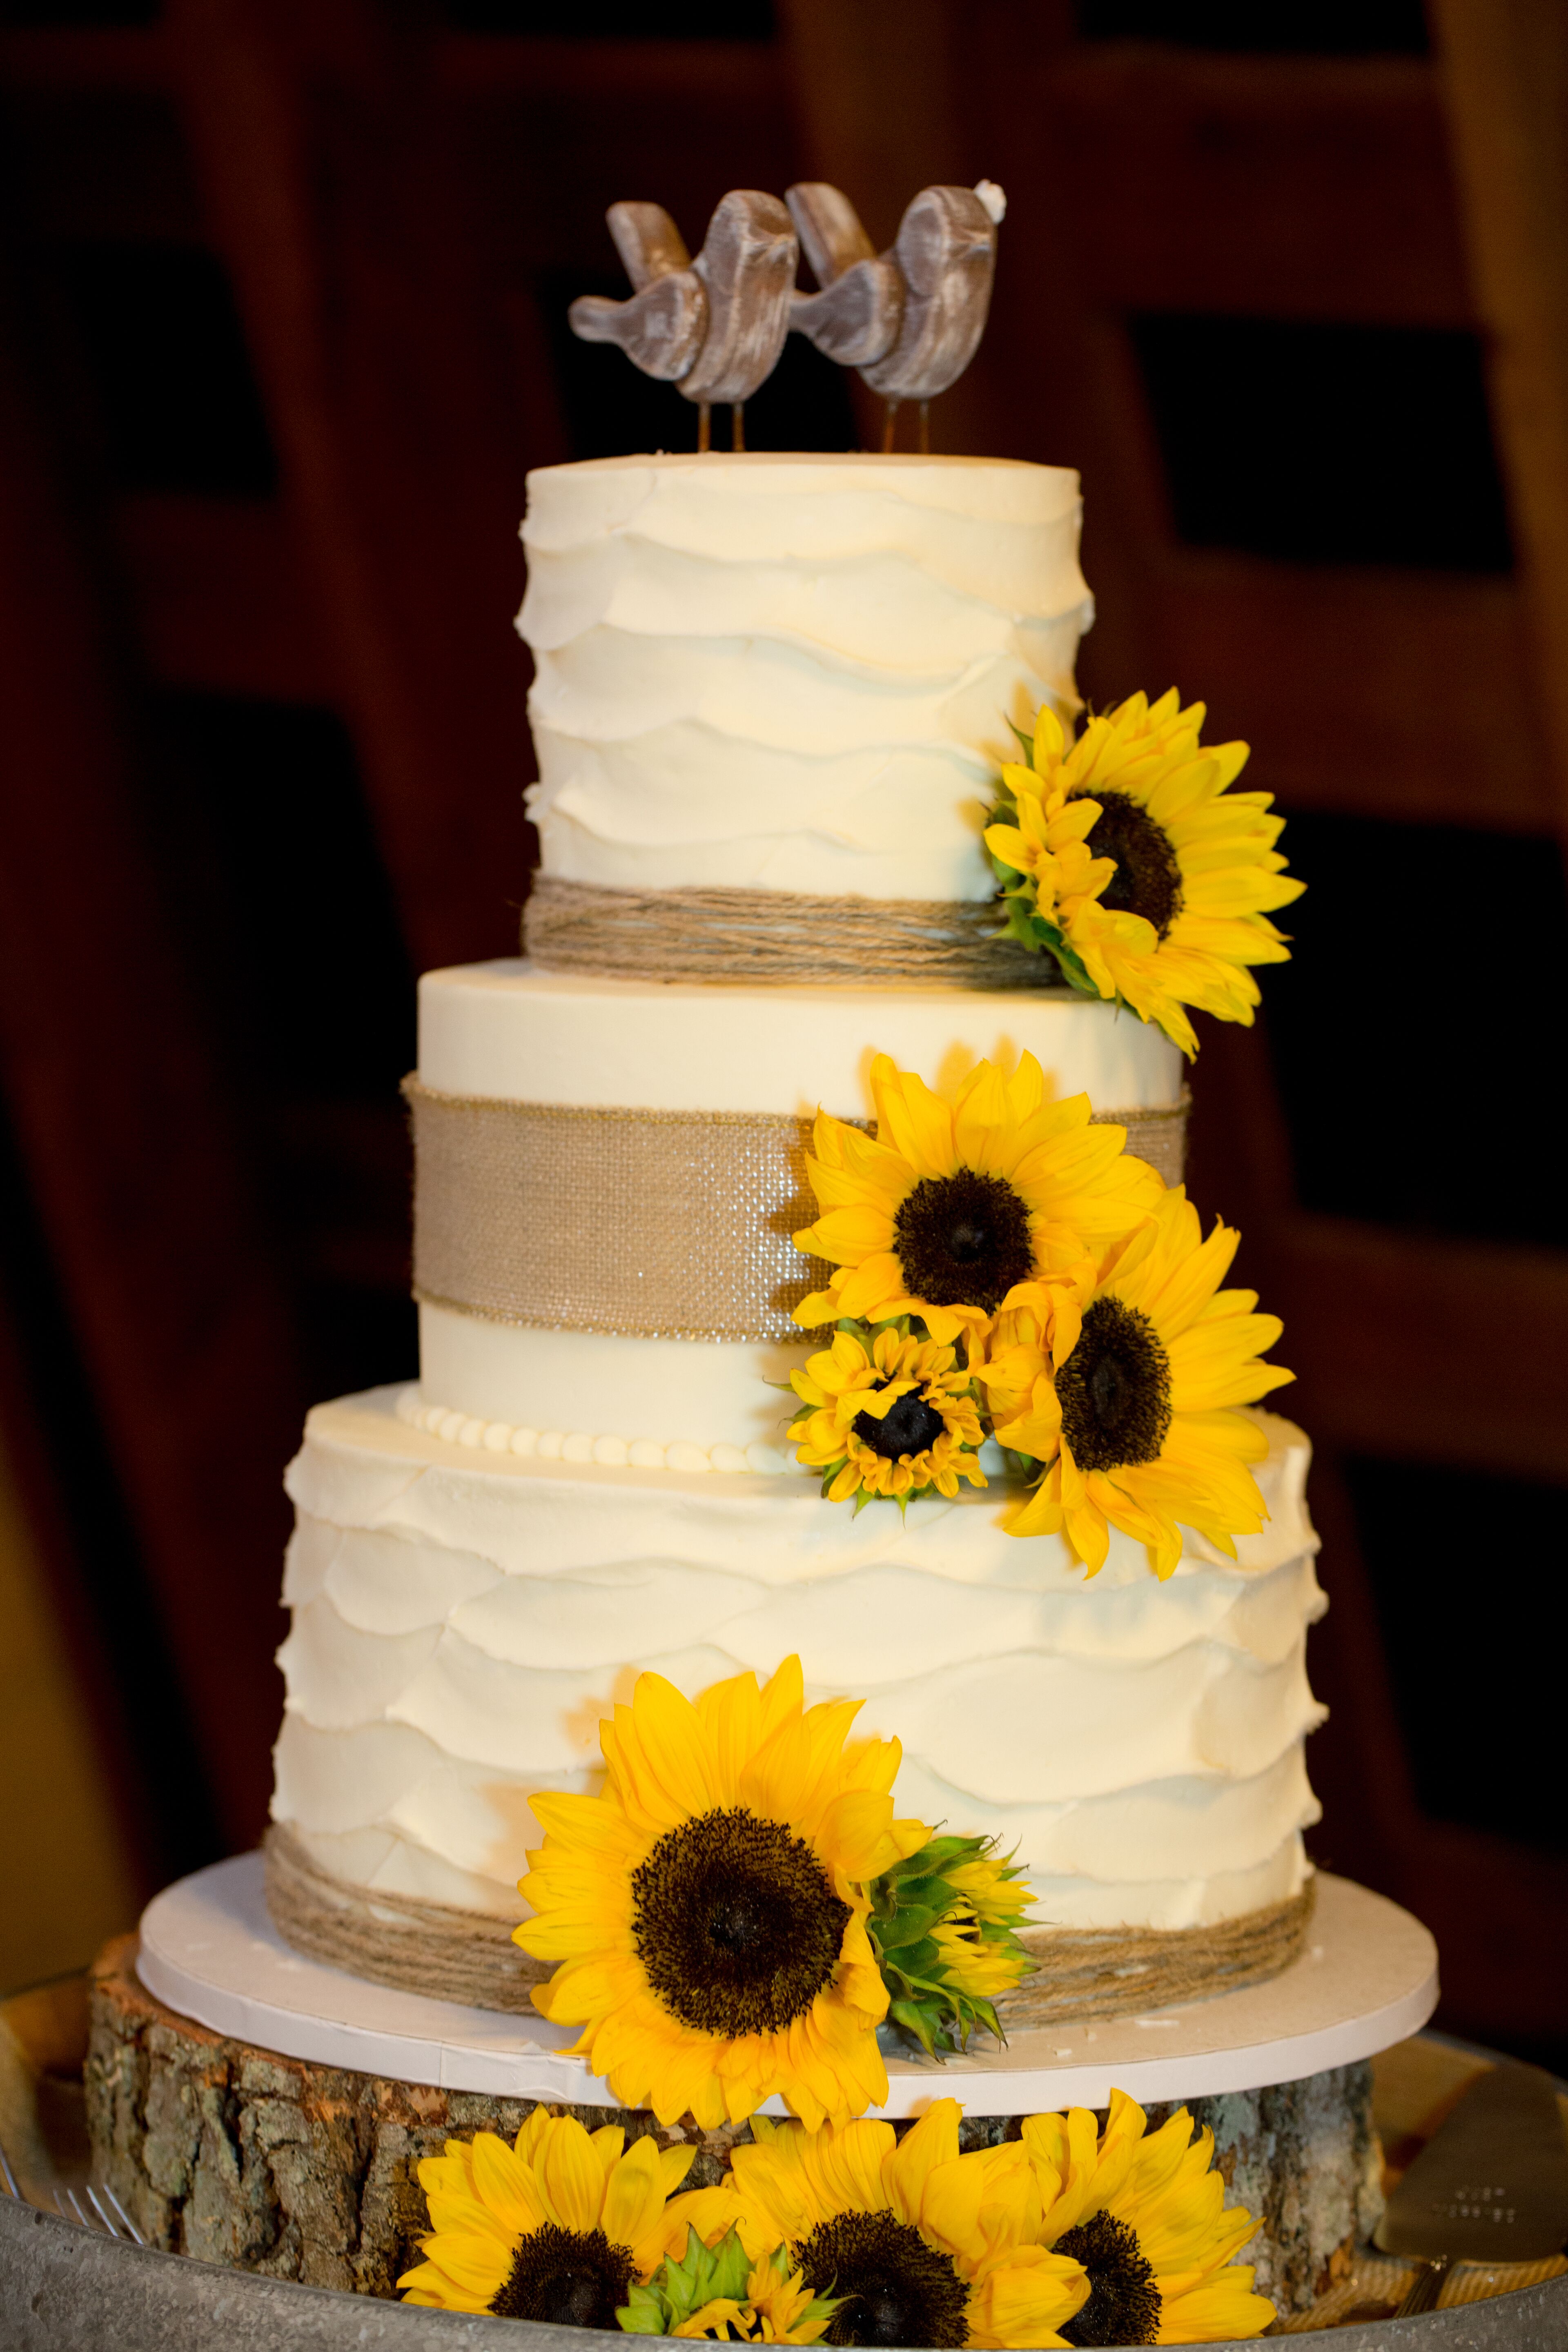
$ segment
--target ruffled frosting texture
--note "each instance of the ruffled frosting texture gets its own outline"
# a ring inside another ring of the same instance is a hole
[[[519,625],[536,660],[530,712],[541,777],[528,795],[549,874],[607,887],[710,887],[913,899],[984,899],[994,887],[979,829],[996,764],[1013,750],[1008,719],[1026,726],[1042,700],[1068,718],[1078,707],[1072,667],[1093,606],[1078,564],[1080,499],[1074,472],[999,461],[715,457],[614,459],[533,473],[524,530],[531,576]]]
[[[279,1657],[289,1684],[274,1806],[329,1867],[359,1883],[517,1917],[527,1847],[539,1842],[529,1790],[595,1786],[600,1717],[651,1666],[689,1692],[748,1666],[764,1674],[798,1650],[811,1696],[864,1696],[861,1728],[903,1740],[900,1807],[1018,1844],[1046,1921],[1173,1927],[1207,1923],[1294,1893],[1306,1874],[1299,1832],[1318,1815],[1302,1765],[1302,1739],[1321,1716],[1305,1680],[1304,1633],[1322,1610],[1302,1491],[1309,1448],[1291,1423],[1260,1413],[1272,1447],[1259,1475],[1272,1517],[1234,1567],[1194,1536],[1173,1579],[1157,1583],[1140,1548],[1117,1536],[1101,1575],[1089,1581],[1058,1538],[1008,1538],[998,1492],[852,1515],[824,1508],[808,1479],[665,1474],[490,1456],[408,1429],[390,1389],[316,1410],[288,1481],[299,1517],[285,1582],[293,1627]]]

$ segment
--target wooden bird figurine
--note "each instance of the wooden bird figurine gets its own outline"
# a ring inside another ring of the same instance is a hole
[[[796,291],[791,304],[790,325],[837,363],[862,367],[885,358],[896,341],[904,311],[904,278],[892,255],[878,257],[849,200],[828,183],[808,183],[790,187],[785,198],[802,249],[821,290],[815,294]]]
[[[692,261],[671,218],[656,204],[616,203],[605,217],[634,290],[628,301],[584,296],[571,305],[569,324],[583,340],[616,342],[643,372],[677,385],[699,408],[699,447],[709,448],[710,405],[718,401],[733,406],[733,446],[743,449],[743,404],[775,367],[790,324],[790,303],[799,251],[788,213],[777,199],[762,192],[741,190],[725,194],[710,219],[702,251]]]
[[[890,253],[878,257],[847,197],[826,184],[802,184],[787,191],[789,207],[821,292],[796,296],[790,323],[835,360],[858,366],[864,381],[889,403],[883,450],[891,450],[897,407],[907,399],[921,404],[921,449],[929,449],[929,402],[958,379],[973,356],[986,322],[994,278],[997,227],[1006,207],[1003,192],[984,181],[974,190],[938,185],[921,191],[907,207]]]
[[[650,203],[621,202],[610,206],[606,218],[612,237],[635,292],[628,301],[585,295],[570,305],[569,324],[582,340],[618,343],[642,372],[660,381],[678,381],[689,373],[709,324],[706,288],[693,268],[676,226],[662,207]]]

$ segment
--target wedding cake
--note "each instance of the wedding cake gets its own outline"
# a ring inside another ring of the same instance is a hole
[[[419,988],[415,1268],[421,1378],[317,1407],[287,1480],[298,1517],[287,1563],[286,1715],[276,1754],[275,1848],[289,1885],[388,1920],[467,1916],[504,1950],[540,1829],[531,1798],[601,1785],[600,1723],[650,1667],[691,1696],[725,1676],[800,1657],[807,1698],[862,1698],[858,1731],[900,1738],[900,1810],[1001,1840],[1036,1895],[1025,1939],[1088,1931],[1157,1936],[1304,1916],[1305,1737],[1321,1717],[1306,1681],[1305,1633],[1323,1608],[1303,1491],[1310,1448],[1290,1423],[1249,1405],[1265,1517],[1233,1540],[1184,1525],[1175,1566],[1114,1523],[1097,1570],[1066,1523],[1015,1533],[1033,1464],[989,1435],[957,1488],[832,1500],[797,1433],[807,1369],[832,1337],[794,1318],[834,1272],[792,1239],[826,1208],[806,1180],[813,1121],[868,1139],[896,1071],[952,1107],[981,1069],[1023,1072],[1047,1106],[1079,1097],[1172,1185],[1180,1181],[1184,1062],[1176,1043],[1125,1001],[1066,987],[1052,959],[997,940],[997,877],[983,835],[1016,737],[1075,723],[1074,652],[1093,611],[1079,566],[1079,486],[1069,470],[989,460],[703,455],[600,460],[534,473],[525,530],[540,860],[525,958],[426,974]],[[279,1924],[307,1941],[285,1890]]]

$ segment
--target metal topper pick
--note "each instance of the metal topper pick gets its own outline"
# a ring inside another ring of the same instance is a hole
[[[882,449],[891,451],[898,407],[907,400],[920,404],[921,450],[930,451],[929,404],[969,365],[985,326],[994,279],[997,227],[1006,209],[1003,191],[984,180],[974,189],[933,185],[911,200],[889,251],[878,256],[847,196],[826,183],[801,183],[787,191],[787,208],[762,191],[731,191],[712,215],[702,250],[692,260],[669,215],[654,203],[617,202],[605,217],[634,291],[626,301],[587,295],[571,304],[569,324],[582,340],[617,343],[643,373],[677,386],[699,408],[699,450],[710,448],[710,405],[731,404],[733,447],[743,450],[743,405],[776,366],[787,331],[799,331],[836,363],[854,366],[888,404]],[[801,247],[818,283],[816,294],[796,290],[794,284]]]

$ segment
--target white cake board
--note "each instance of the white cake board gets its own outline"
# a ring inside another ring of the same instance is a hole
[[[949,2093],[972,2115],[1018,2114],[1069,2106],[1105,2107],[1113,2085],[1143,2104],[1247,2090],[1300,2078],[1373,2055],[1419,2030],[1437,2002],[1436,1950],[1428,1931],[1394,1904],[1346,1880],[1321,1874],[1310,1945],[1300,1959],[1271,1981],[1140,2017],[1020,2032],[1002,2049],[978,2036],[968,2055],[942,2063],[889,2055],[889,2100],[879,2115],[904,2118]],[[297,1954],[279,1938],[265,1907],[262,1857],[251,1853],[211,1866],[163,1891],[142,1915],[138,1972],[146,1990],[168,2007],[220,2034],[301,2061],[457,2091],[600,2107],[620,2104],[582,2060],[564,2054],[576,2032],[541,2020],[450,2003],[370,1983]],[[775,2098],[763,2112],[785,2112]]]

